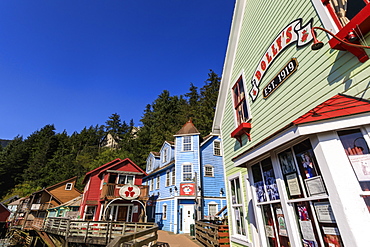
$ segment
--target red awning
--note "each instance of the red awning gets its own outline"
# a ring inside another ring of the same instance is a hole
[[[322,103],[311,110],[307,113],[292,122],[296,125],[311,122],[333,118],[340,117],[357,114],[361,113],[370,112],[370,101],[345,95],[339,94]]]

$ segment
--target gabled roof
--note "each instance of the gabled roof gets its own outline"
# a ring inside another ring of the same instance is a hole
[[[159,152],[151,151],[150,153],[154,155],[152,156],[159,157],[160,155],[160,153]]]
[[[199,136],[200,132],[197,129],[192,122],[191,118],[190,120],[183,125],[183,126],[174,136],[187,135],[198,134]]]
[[[77,176],[71,178],[61,182],[53,185],[44,189],[42,189],[31,194],[34,194],[39,193],[44,191],[52,196],[54,200],[58,201],[59,203],[63,203],[62,202],[57,196],[50,192],[50,190],[51,190],[63,184],[64,184],[75,181],[77,180]],[[72,187],[77,191],[82,194],[82,192],[81,192],[75,188],[75,186]]]
[[[138,166],[128,158],[122,160],[118,158],[116,159],[90,171],[91,172],[86,173],[82,183],[85,184],[87,180],[87,178],[91,176],[92,174],[96,172],[100,174],[101,173],[111,168],[120,164],[126,163],[130,163],[131,164],[137,169],[145,175],[148,174]]]
[[[322,120],[345,116],[362,113],[370,111],[370,101],[341,94],[338,94],[327,100],[314,108],[302,116],[292,122],[296,125],[300,124]]]
[[[213,137],[217,137],[220,135],[216,134],[210,134],[205,137],[204,138],[201,144],[199,145],[202,146],[208,142],[208,141],[212,140]]]
[[[69,201],[57,206],[58,207],[54,207],[47,210],[51,210],[62,207],[79,207],[81,205],[82,195],[82,194],[77,197]]]

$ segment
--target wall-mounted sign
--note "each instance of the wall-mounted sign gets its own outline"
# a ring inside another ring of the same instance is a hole
[[[281,31],[272,43],[268,48],[259,62],[251,80],[252,88],[249,94],[253,102],[257,98],[259,91],[259,86],[264,75],[273,62],[278,56],[283,51],[292,44],[296,43],[297,47],[301,47],[306,45],[312,41],[313,39],[311,32],[313,19],[310,20],[306,25],[302,27],[302,19],[300,18],[292,22]]]
[[[193,183],[181,183],[180,186],[180,196],[194,196],[195,194],[195,184]]]
[[[297,60],[294,58],[292,58],[278,74],[272,79],[270,83],[267,84],[263,90],[263,97],[266,98],[272,94],[281,84],[297,70],[298,64]]]
[[[139,197],[140,195],[140,188],[138,186],[129,184],[125,184],[127,185],[122,186],[119,191],[119,195],[124,199],[129,200],[133,200]]]

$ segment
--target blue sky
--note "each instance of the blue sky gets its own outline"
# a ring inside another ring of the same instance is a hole
[[[75,131],[79,132],[85,127],[104,124],[113,113],[117,113],[127,122],[134,118],[135,125],[139,125],[146,105],[152,103],[163,90],[168,90],[173,96],[187,93],[191,82],[198,87],[202,87],[210,68],[221,76],[235,1],[229,0],[75,0],[1,0],[0,5],[0,83],[1,87],[0,126],[0,139],[12,139],[18,135],[26,137],[48,124],[54,124],[58,133],[66,130],[69,135]]]

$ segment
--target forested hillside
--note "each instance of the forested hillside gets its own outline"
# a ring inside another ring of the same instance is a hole
[[[56,133],[54,125],[47,125],[36,131],[26,138],[19,136],[10,141],[6,147],[0,146],[0,195],[1,201],[13,195],[25,196],[42,188],[58,183],[74,176],[78,176],[79,180],[77,186],[82,189],[81,182],[85,173],[116,158],[129,158],[141,167],[145,168],[146,158],[150,151],[158,151],[165,140],[173,141],[173,136],[190,117],[203,136],[210,133],[219,90],[220,78],[215,72],[209,71],[208,78],[200,89],[190,84],[189,92],[178,96],[171,96],[169,91],[164,90],[155,101],[147,105],[139,124],[132,121],[128,123],[115,113],[110,116],[104,125],[86,127],[79,132],[75,132],[70,135],[65,132]],[[109,132],[119,142],[119,148],[113,149],[101,147],[102,140]],[[137,132],[132,131],[135,126],[140,126]],[[130,119],[130,116],[123,116],[124,119]]]

